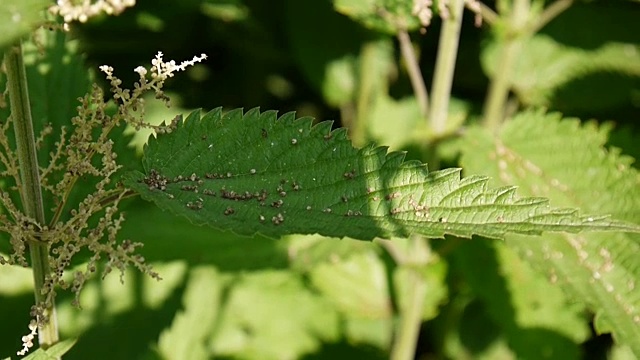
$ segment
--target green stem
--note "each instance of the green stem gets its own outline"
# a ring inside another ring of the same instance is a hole
[[[563,12],[569,8],[573,4],[574,0],[557,0],[546,8],[543,12],[538,18],[534,26],[531,30],[531,34],[537,32],[558,16]]]
[[[432,87],[432,105],[429,117],[431,128],[437,138],[445,132],[450,98],[459,42],[460,32],[463,15],[465,0],[454,0],[450,5],[450,14],[448,18],[443,20],[441,35],[439,41],[435,70]]]
[[[418,103],[419,108],[423,117],[426,117],[428,113],[429,107],[428,93],[424,81],[418,62],[417,56],[416,56],[408,34],[406,30],[400,30],[397,35],[399,42],[401,53],[407,67],[407,71]]]
[[[485,127],[492,131],[496,131],[504,120],[505,114],[505,107],[511,88],[511,82],[513,69],[521,51],[523,41],[528,35],[526,28],[530,5],[530,0],[514,0],[507,24],[506,34],[502,40],[502,47],[500,56],[497,62],[496,70],[491,82],[484,108],[483,122]]]
[[[377,240],[391,256],[397,265],[394,281],[406,281],[407,285],[403,287],[406,291],[398,303],[399,321],[390,355],[390,360],[410,360],[415,358],[415,351],[423,318],[424,303],[427,293],[427,284],[420,270],[431,260],[430,248],[426,239],[416,236],[411,236],[405,242],[385,240]],[[402,274],[402,279],[397,278],[398,274]]]
[[[356,121],[353,127],[350,131],[352,142],[357,146],[364,146],[368,138],[368,128],[370,120],[371,110],[381,91],[386,90],[387,86],[387,70],[382,67],[386,63],[387,41],[383,39],[368,42],[363,45],[360,54],[360,73],[359,92],[356,107]]]
[[[5,54],[5,64],[10,98],[11,112],[15,133],[21,181],[19,188],[25,214],[40,224],[46,224],[45,219],[34,133],[28,91],[26,73],[24,64],[21,44],[19,43]],[[32,264],[34,280],[34,290],[36,305],[45,310],[44,315],[48,318],[48,322],[38,318],[39,326],[39,340],[41,347],[46,348],[58,342],[57,322],[53,300],[47,300],[47,292],[43,293],[43,288],[46,278],[51,272],[48,260],[49,246],[35,238],[28,241]]]
[[[498,19],[499,18],[497,13],[492,9],[483,3],[479,2],[480,11],[483,21],[490,25],[492,25],[496,23]]]
[[[396,334],[396,340],[392,348],[390,360],[410,360],[415,358],[415,351],[422,321],[424,302],[427,292],[427,286],[424,280],[417,271],[410,272],[411,292],[404,307],[401,311],[400,322],[398,330]]]

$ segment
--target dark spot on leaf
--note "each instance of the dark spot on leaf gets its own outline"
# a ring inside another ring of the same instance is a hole
[[[284,223],[284,216],[280,213],[279,212],[276,216],[272,217],[272,221],[274,224],[275,225],[280,225],[283,221]]]
[[[186,191],[198,192],[198,187],[195,185],[183,185],[181,188],[181,190]]]
[[[162,191],[166,189],[166,185],[170,182],[167,178],[160,174],[154,169],[151,169],[149,175],[142,180],[149,188],[149,190],[157,189]]]
[[[343,176],[347,179],[351,179],[355,178],[356,174],[356,170],[354,169],[353,169],[349,171],[344,173]]]
[[[393,192],[393,193],[386,195],[385,198],[387,200],[391,200],[397,198],[399,198],[401,196],[400,192]]]
[[[189,202],[186,204],[187,208],[191,209],[192,210],[200,210],[203,208],[203,204],[202,201],[197,201],[193,202]]]

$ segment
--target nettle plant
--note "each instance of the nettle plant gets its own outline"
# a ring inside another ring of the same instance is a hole
[[[518,356],[540,357],[577,356],[577,345],[588,338],[586,311],[594,312],[597,332],[611,332],[624,350],[640,357],[640,268],[637,218],[640,203],[638,172],[630,167],[632,159],[604,149],[606,129],[535,109],[505,115],[511,89],[529,100],[546,96],[540,85],[515,70],[531,65],[515,60],[524,46],[554,46],[535,33],[570,4],[561,0],[547,7],[527,1],[499,2],[496,11],[476,1],[465,2],[478,19],[497,27],[498,40],[487,56],[495,64],[482,122],[463,127],[450,103],[451,85],[465,0],[439,1],[436,10],[444,20],[430,100],[407,32],[427,27],[432,17],[432,2],[334,1],[334,8],[377,32],[396,35],[415,94],[408,102],[396,102],[382,90],[387,86],[381,79],[358,105],[358,115],[343,121],[353,125],[353,136],[329,122],[256,109],[193,111],[155,126],[146,121],[147,92],[169,107],[163,84],[176,73],[206,59],[204,54],[179,64],[156,55],[149,68],[136,67],[137,80],[129,90],[109,65],[98,68],[110,84],[110,99],[91,80],[72,44],[63,31],[39,29],[26,41],[14,41],[42,19],[22,1],[3,6],[16,26],[3,38],[6,91],[2,101],[0,228],[2,232],[0,262],[4,268],[27,267],[33,272],[35,298],[29,330],[17,355],[26,355],[38,335],[41,347],[30,356],[62,356],[74,343],[59,340],[55,300],[61,290],[72,290],[74,306],[82,306],[81,290],[94,274],[104,280],[116,269],[122,282],[131,266],[157,280],[162,276],[143,259],[140,239],[125,240],[120,233],[124,223],[123,204],[137,196],[193,223],[252,237],[258,234],[275,238],[298,233],[374,241],[372,246],[324,238],[288,240],[291,271],[250,276],[226,275],[207,267],[194,269],[184,297],[185,309],[159,337],[154,351],[161,356],[196,359],[219,355],[247,358],[295,358],[314,352],[324,343],[351,341],[377,347],[395,359],[413,359],[421,323],[436,317],[447,296],[446,270],[447,243],[460,248],[450,260],[505,331],[509,348]],[[400,128],[418,127],[433,148],[454,137],[463,167],[429,171],[423,162],[405,160],[405,154],[374,145],[353,146],[366,140],[367,117],[393,116],[396,111],[419,120],[410,124],[400,119]],[[119,13],[132,4],[102,3],[85,9],[61,2],[51,10],[68,21],[85,20],[101,11]],[[141,167],[123,128],[154,131],[144,147]],[[388,45],[377,40],[363,51],[362,74],[370,60],[387,56]],[[627,70],[628,60],[611,65],[610,58],[623,53],[614,46],[590,61]],[[291,313],[290,319],[267,318],[278,302]],[[154,227],[155,218],[138,217],[139,227]],[[266,322],[277,322],[286,330],[264,327]],[[569,302],[574,308],[568,315],[558,316]],[[446,349],[443,354],[462,356],[460,350]],[[247,299],[262,302],[247,310]],[[340,96],[327,95],[330,101],[341,102]],[[519,275],[500,276],[513,268]],[[561,335],[542,334],[544,327]],[[297,334],[290,347],[283,342]],[[174,241],[189,242],[189,234]],[[482,237],[507,241],[492,243]]]

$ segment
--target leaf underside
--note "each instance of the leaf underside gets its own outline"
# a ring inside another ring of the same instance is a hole
[[[404,161],[404,153],[387,153],[387,148],[370,146],[358,150],[353,148],[344,129],[331,130],[332,122],[323,122],[313,125],[311,117],[296,119],[292,112],[278,118],[275,111],[260,112],[257,108],[244,113],[239,109],[224,113],[218,108],[201,117],[200,111],[193,112],[171,132],[150,140],[144,151],[143,165],[145,173],[131,172],[125,178],[125,184],[162,208],[186,217],[196,224],[206,224],[245,235],[262,234],[275,237],[294,233],[344,237],[368,240],[378,237],[405,237],[411,234],[439,237],[449,234],[466,237],[478,235],[500,239],[506,233],[538,234],[544,231],[622,230],[639,231],[638,227],[603,217],[580,216],[575,209],[552,209],[545,198],[517,198],[514,187],[488,189],[486,177],[472,176],[461,179],[460,168],[429,172],[424,164],[414,161]]]

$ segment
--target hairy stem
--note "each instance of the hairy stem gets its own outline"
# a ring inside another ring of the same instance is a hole
[[[427,116],[429,108],[428,94],[421,71],[419,67],[418,60],[411,43],[410,38],[406,30],[400,30],[397,35],[399,42],[401,53],[407,67],[407,71],[418,103],[419,108],[423,117]]]
[[[429,119],[432,130],[437,138],[445,131],[453,78],[457,56],[461,26],[463,15],[465,0],[454,0],[450,4],[450,14],[448,18],[443,20],[441,33],[439,41],[435,70],[432,86],[432,106],[430,110]]]
[[[530,0],[514,0],[509,15],[500,14],[503,16],[509,16],[507,24],[506,34],[502,36],[501,53],[497,62],[496,71],[490,84],[487,98],[485,102],[484,109],[483,120],[484,126],[492,131],[496,131],[505,118],[505,106],[508,99],[511,88],[511,79],[514,66],[520,54],[523,40],[529,35],[526,29],[530,5]]]
[[[7,80],[10,98],[11,112],[15,133],[21,181],[19,188],[25,214],[40,224],[45,224],[43,201],[41,191],[35,139],[29,101],[26,74],[23,58],[21,44],[19,43],[5,53],[5,65],[7,73]],[[34,281],[34,290],[36,305],[44,311],[47,321],[38,320],[39,326],[39,343],[45,349],[59,341],[57,322],[53,300],[47,301],[47,294],[42,292],[45,279],[51,272],[48,260],[49,246],[35,238],[30,240],[28,244],[30,251]]]

